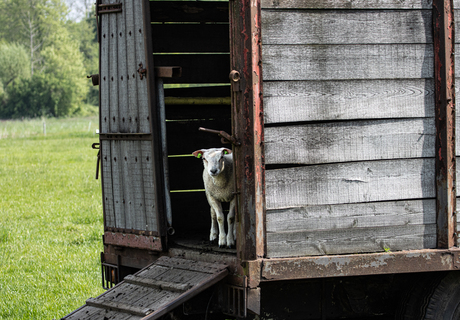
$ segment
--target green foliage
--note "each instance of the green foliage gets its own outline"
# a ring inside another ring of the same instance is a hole
[[[91,149],[91,144],[97,141],[97,137],[94,133],[98,123],[97,118],[89,118],[55,119],[46,119],[47,135],[43,136],[43,120],[11,121],[0,122],[0,189],[2,193],[0,200],[0,319],[22,320],[33,319],[59,319],[84,304],[87,298],[97,296],[103,292],[100,281],[100,253],[103,249],[102,243],[103,225],[100,181],[94,179],[97,151]]]
[[[48,116],[63,117],[72,114],[76,111],[76,107],[73,106],[72,101],[75,89],[71,84],[66,86],[59,82],[59,79],[48,74],[36,74],[30,79],[24,80],[17,85],[8,87],[6,92],[9,97],[2,107],[0,105],[0,118],[17,118],[26,117],[31,118],[35,117]]]
[[[30,78],[30,59],[25,48],[21,45],[13,43],[2,43],[0,46],[0,81],[3,85],[5,87],[17,79],[25,79]]]
[[[67,22],[67,27],[74,42],[79,43],[79,49],[83,56],[83,62],[87,75],[97,74],[99,71],[99,62],[98,58],[99,54],[98,50],[99,48],[97,40],[97,28],[94,9],[93,8],[88,17],[77,23],[70,21]],[[86,96],[85,103],[97,106],[99,99],[99,92],[98,87],[93,86],[91,81],[85,81],[88,88],[88,92]]]
[[[86,75],[83,60],[83,56],[78,47],[78,44],[71,40],[67,30],[63,26],[61,30],[53,35],[52,44],[47,47],[42,51],[42,55],[46,63],[43,72],[48,79],[48,83],[52,84],[53,91],[58,91],[56,99],[60,105],[56,110],[53,110],[52,115],[56,116],[71,115],[83,101],[88,91]]]
[[[12,118],[46,116],[69,116],[77,114],[94,114],[98,110],[92,106],[98,105],[98,88],[91,87],[91,81],[87,79],[86,75],[98,73],[98,45],[96,40],[95,21],[94,16],[77,23],[66,20],[67,14],[67,8],[63,0],[2,0],[0,4],[0,18],[2,22],[0,26],[0,118]]]

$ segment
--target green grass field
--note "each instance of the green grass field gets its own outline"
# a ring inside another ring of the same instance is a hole
[[[91,144],[99,141],[95,131],[98,126],[97,117],[87,118],[4,121],[0,121],[0,319],[58,319],[84,304],[86,298],[98,296],[102,292],[100,276],[100,253],[103,249],[102,242],[103,225],[100,180],[95,180],[97,150],[91,149]],[[46,121],[46,137],[43,133],[43,121]]]

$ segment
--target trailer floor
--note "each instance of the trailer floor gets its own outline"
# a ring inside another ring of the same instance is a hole
[[[198,250],[201,252],[226,253],[227,254],[236,254],[236,249],[220,248],[217,243],[211,244],[209,240],[204,239],[201,235],[191,235],[186,237],[175,238],[173,241],[173,246],[176,246],[191,249]]]

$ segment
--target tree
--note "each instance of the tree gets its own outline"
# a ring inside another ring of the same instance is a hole
[[[86,18],[77,23],[69,20],[67,23],[68,28],[73,40],[79,43],[79,49],[84,57],[84,65],[87,75],[96,74],[98,73],[99,64],[98,57],[99,53],[98,50],[99,48],[97,40],[97,29],[94,6],[93,6],[92,10],[87,12]],[[98,105],[99,93],[98,88],[92,85],[91,81],[87,81],[87,85],[89,91],[86,98],[86,104]]]
[[[31,75],[44,64],[41,55],[41,50],[48,45],[49,38],[55,31],[57,26],[64,23],[67,12],[67,8],[62,0],[3,0],[1,8],[1,16],[2,24],[0,27],[0,35],[8,42],[21,44],[28,49],[30,60],[30,69]]]
[[[92,95],[88,96],[90,81],[85,78],[87,74],[97,73],[97,43],[95,39],[94,21],[86,19],[77,23],[67,20],[68,11],[63,0],[0,0],[0,18],[3,22],[0,26],[0,38],[4,46],[3,52],[0,46],[0,80],[1,84],[0,89],[0,117],[30,117],[47,115],[52,116],[65,116],[74,114],[84,105],[83,101],[97,104],[97,90],[92,89]],[[2,60],[7,61],[5,65]]]
[[[71,114],[76,111],[78,107],[86,96],[88,89],[86,75],[83,60],[83,55],[79,50],[78,43],[72,40],[67,29],[62,26],[59,31],[54,33],[52,39],[51,44],[42,51],[42,55],[46,63],[44,66],[43,74],[47,77],[47,81],[54,89],[54,96],[59,102],[55,110],[51,110],[51,114],[55,116],[61,116]]]
[[[0,81],[5,88],[7,86],[15,80],[23,78],[30,78],[30,68],[29,57],[26,50],[23,46],[16,44],[6,43],[2,43],[0,46]]]

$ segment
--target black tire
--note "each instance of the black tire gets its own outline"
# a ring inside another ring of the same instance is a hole
[[[460,320],[460,272],[450,272],[447,276],[443,278],[439,284],[435,289],[430,299],[426,310],[424,319],[429,320]]]
[[[421,277],[415,280],[414,284],[408,291],[401,301],[401,305],[396,319],[407,320],[460,320],[460,272],[450,272],[448,273],[440,272],[438,273],[430,273],[421,275]]]
[[[444,273],[432,273],[430,274],[416,274],[408,275],[406,291],[401,296],[401,298],[395,319],[400,320],[420,320],[424,319],[425,311],[429,303],[430,298],[434,292],[435,289],[446,274]]]

